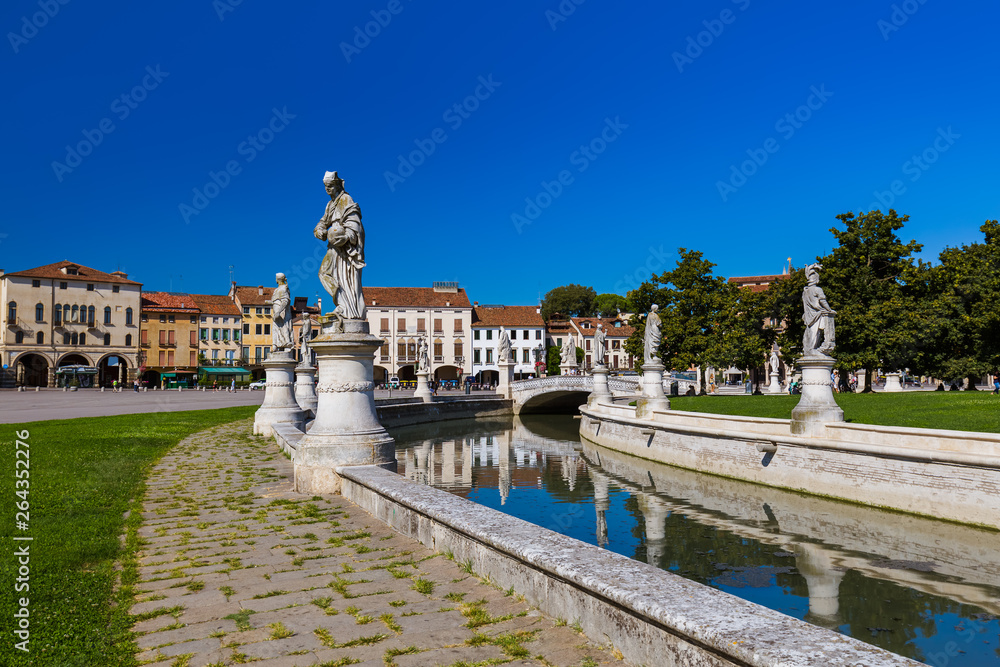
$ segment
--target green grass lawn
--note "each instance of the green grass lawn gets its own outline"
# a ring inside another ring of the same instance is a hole
[[[993,395],[988,391],[972,392],[915,392],[860,394],[835,394],[835,399],[845,413],[845,420],[849,422],[882,425],[987,432],[1000,432],[1000,396]],[[671,407],[675,410],[772,418],[788,419],[800,396],[721,396],[671,397]]]
[[[30,654],[15,650],[13,631],[5,630],[0,652],[6,665],[56,665],[60,666],[135,665],[129,633],[130,580],[135,578],[134,561],[127,556],[138,546],[135,530],[140,522],[139,508],[148,471],[156,460],[186,436],[210,427],[249,418],[258,407],[250,406],[215,410],[143,414],[1,425],[3,484],[3,593],[0,604],[5,628],[11,628],[17,598],[26,597],[30,600]],[[15,473],[15,433],[29,431],[30,457],[30,529],[26,532],[15,529]],[[18,562],[13,555],[14,545],[30,544],[30,591],[14,593]],[[122,574],[123,588],[115,591],[115,560],[125,556],[126,567]],[[125,513],[129,511],[129,541],[124,551],[119,540],[126,528]],[[34,537],[33,542],[12,542],[13,535]]]

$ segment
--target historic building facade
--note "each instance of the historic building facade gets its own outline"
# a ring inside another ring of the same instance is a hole
[[[62,261],[40,267],[9,273],[0,272],[0,298],[3,304],[3,331],[0,337],[0,358],[7,367],[0,375],[0,386],[54,386],[62,384],[77,384],[81,386],[110,386],[115,379],[128,383],[135,377],[139,339],[139,323],[141,283],[129,280],[128,275],[120,271],[107,273],[69,261]]]
[[[473,373],[479,382],[493,384],[499,382],[499,368],[497,364],[497,346],[502,326],[511,340],[511,360],[515,362],[513,371],[515,380],[536,377],[534,349],[542,347],[541,361],[545,362],[544,347],[546,328],[538,306],[526,306],[480,305],[474,304],[472,324],[473,336]]]
[[[200,378],[207,376],[209,380],[228,383],[234,377],[238,382],[249,378],[250,370],[243,367],[242,346],[243,327],[241,309],[226,295],[191,294],[194,304],[200,311],[198,319],[198,370]]]
[[[142,292],[142,305],[140,341],[140,356],[143,361],[142,380],[150,386],[192,385],[197,377],[199,345],[199,319],[200,313],[191,294],[164,292]]]
[[[238,286],[234,281],[230,287],[229,298],[238,307],[242,320],[241,355],[254,378],[264,377],[264,369],[262,363],[269,357],[272,340],[271,328],[272,324],[271,301],[274,288],[261,286]]]
[[[375,359],[375,382],[385,382],[391,377],[398,377],[402,380],[415,379],[418,340],[425,337],[428,342],[431,370],[435,380],[458,381],[472,371],[470,344],[472,317],[472,306],[464,289],[452,282],[437,282],[430,288],[404,287],[363,287],[370,333],[383,338],[384,342]]]
[[[594,318],[571,318],[570,325],[579,347],[583,348],[584,352],[583,369],[588,371],[592,369],[594,356],[594,336],[599,322],[605,332],[606,351],[605,364],[612,372],[616,370],[633,370],[635,359],[625,351],[625,343],[632,334],[634,330],[623,317],[609,318]]]

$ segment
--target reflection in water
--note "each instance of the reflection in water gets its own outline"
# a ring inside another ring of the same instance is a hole
[[[479,503],[786,613],[930,664],[957,666],[1000,665],[1000,536],[996,533],[792,493],[679,469],[631,457],[579,441],[578,422],[567,416],[533,416],[504,420],[452,421],[395,430],[401,474],[418,483],[434,485]]]

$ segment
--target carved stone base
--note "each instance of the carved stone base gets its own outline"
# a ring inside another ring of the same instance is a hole
[[[295,368],[296,381],[295,384],[295,397],[297,402],[302,409],[310,411],[315,415],[318,401],[315,386],[316,368],[311,366],[304,366],[300,365]]]
[[[592,392],[588,397],[588,406],[593,405],[601,400],[612,397],[608,385],[608,380],[609,370],[605,365],[594,366],[592,373],[593,377],[593,388]]]
[[[844,421],[844,413],[834,400],[831,374],[835,360],[824,355],[809,357],[802,357],[797,364],[802,372],[802,392],[800,400],[792,412],[790,428],[792,435],[822,435],[824,423]]]
[[[642,396],[636,400],[636,418],[651,418],[653,412],[670,409],[670,403],[663,390],[663,375],[664,367],[662,363],[655,362],[643,365],[642,388]]]
[[[350,465],[377,465],[394,471],[396,466],[394,441],[380,423],[375,410],[373,372],[374,353],[383,343],[381,338],[370,335],[367,321],[346,320],[342,332],[333,333],[336,321],[327,317],[322,319],[323,333],[310,343],[317,356],[319,378],[316,417],[309,430],[299,443],[294,462],[295,490],[301,493],[340,493],[341,481],[334,468]]]
[[[779,378],[779,372],[770,372],[770,383],[765,393],[772,394],[783,394],[784,390],[780,383]]]
[[[417,381],[416,389],[413,397],[422,399],[425,402],[432,402],[433,396],[429,384],[430,373],[427,371],[416,373]]]
[[[892,393],[897,392],[901,392],[904,390],[901,382],[901,373],[887,373],[883,391]]]
[[[511,398],[511,385],[513,374],[514,362],[509,361],[504,363],[498,363],[499,376],[499,380],[497,389],[497,393],[505,398]]]
[[[303,428],[305,415],[297,402],[293,391],[295,359],[293,354],[287,350],[275,353],[263,363],[266,373],[265,395],[261,406],[255,414],[253,432],[260,435],[271,436],[271,425],[277,423],[288,423],[299,429]]]

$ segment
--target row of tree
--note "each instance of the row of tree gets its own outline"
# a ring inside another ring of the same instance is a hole
[[[836,315],[836,366],[844,377],[851,371],[865,369],[869,390],[873,370],[903,370],[944,379],[977,378],[1000,367],[1000,223],[993,219],[981,225],[984,241],[943,250],[936,265],[915,258],[923,246],[915,241],[903,242],[898,235],[909,217],[877,210],[855,216],[852,212],[836,216],[840,223],[831,230],[838,244],[829,255],[816,259],[823,266],[820,282]],[[800,356],[803,330],[801,293],[805,283],[804,270],[798,269],[759,292],[740,287],[711,272],[715,265],[704,258],[701,252],[680,248],[676,267],[652,278],[627,295],[626,308],[637,314],[630,322],[636,329],[625,350],[641,360],[645,313],[654,302],[659,305],[663,323],[662,359],[667,367],[676,370],[700,367],[759,369],[774,341],[778,342],[784,362],[793,363]]]

